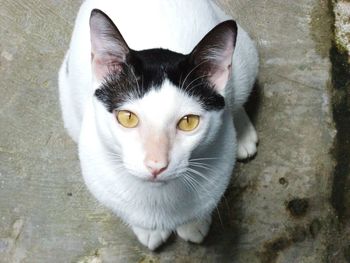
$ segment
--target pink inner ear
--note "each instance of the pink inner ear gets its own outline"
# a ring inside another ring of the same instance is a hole
[[[191,56],[194,62],[198,67],[199,71],[206,73],[209,75],[208,79],[214,87],[216,91],[222,94],[223,93],[227,83],[231,76],[232,66],[232,59],[237,37],[237,25],[232,19],[219,24],[206,34],[202,40],[197,45],[192,52]]]
[[[209,79],[214,85],[218,92],[221,93],[223,92],[227,83],[231,75],[232,69],[232,58],[234,49],[233,44],[231,41],[227,41],[226,45],[224,49],[221,53],[217,54],[217,50],[212,53],[214,54],[211,59],[214,59],[216,66],[213,68],[211,77]]]
[[[112,74],[119,74],[121,71],[121,66],[119,61],[117,60],[112,56],[106,57],[108,56],[104,56],[104,58],[101,58],[92,54],[92,62],[93,70],[95,75],[98,80],[103,80],[107,75]]]
[[[111,19],[107,15],[102,12],[97,10],[93,10],[91,14],[90,21],[90,33],[92,61],[92,69],[95,76],[98,80],[102,80],[104,78],[109,74],[117,74],[121,72],[121,65],[125,62],[129,49],[125,41]]]
[[[210,82],[214,84],[216,90],[220,93],[222,93],[224,90],[228,80],[229,80],[231,73],[231,65],[230,65],[224,69],[215,70],[217,71],[209,78]]]

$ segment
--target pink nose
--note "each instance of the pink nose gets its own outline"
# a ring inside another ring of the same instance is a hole
[[[160,173],[161,173],[165,170],[166,170],[167,167],[161,168],[162,169],[157,169],[149,168],[148,166],[148,169],[152,174],[155,179]]]
[[[151,173],[153,176],[153,178],[155,178],[161,173],[167,169],[168,165],[168,163],[166,162],[161,162],[149,160],[145,161],[145,163],[147,168]]]

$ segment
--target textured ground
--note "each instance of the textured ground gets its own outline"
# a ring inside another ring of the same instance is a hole
[[[0,246],[0,262],[9,263],[80,262],[237,262],[241,263],[268,262],[295,263],[346,262],[350,257],[346,235],[342,236],[338,231],[346,233],[346,224],[338,222],[338,215],[345,216],[350,214],[343,202],[350,201],[344,191],[347,181],[340,166],[340,183],[333,188],[333,173],[339,156],[333,152],[346,156],[341,148],[331,149],[336,135],[331,106],[332,82],[331,74],[345,74],[347,69],[332,67],[329,52],[332,42],[332,17],[328,0],[221,0],[220,2],[258,42],[261,64],[257,90],[249,106],[260,136],[259,153],[253,161],[238,165],[230,187],[214,216],[214,222],[208,237],[203,245],[192,245],[173,237],[156,253],[150,252],[139,244],[133,234],[108,210],[100,206],[88,192],[82,181],[75,145],[64,131],[58,103],[57,84],[57,71],[68,45],[73,23],[81,1],[55,0],[0,0]],[[340,86],[340,97],[346,95]],[[344,167],[348,162],[343,157]],[[333,53],[332,62],[337,61]]]

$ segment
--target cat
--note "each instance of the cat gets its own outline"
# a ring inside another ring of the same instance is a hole
[[[228,185],[236,158],[244,159],[256,154],[257,134],[243,107],[251,91],[258,73],[258,54],[254,43],[245,31],[213,2],[209,0],[167,0],[131,1],[87,0],[81,6],[76,21],[70,45],[59,72],[59,88],[61,108],[65,127],[72,138],[78,145],[82,174],[87,187],[96,198],[121,218],[133,231],[142,244],[153,250],[165,242],[171,233],[175,232],[184,240],[200,244],[208,233],[211,222],[211,215]]]

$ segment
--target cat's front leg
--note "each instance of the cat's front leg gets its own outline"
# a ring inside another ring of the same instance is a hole
[[[206,218],[201,220],[196,220],[183,225],[182,225],[176,229],[177,233],[180,237],[186,241],[188,241],[196,243],[201,243],[205,237],[208,233],[211,223],[211,215]]]
[[[234,124],[236,129],[237,137],[237,158],[241,160],[249,158],[255,155],[257,151],[257,147],[256,146],[258,141],[258,137],[256,131],[247,114],[242,106],[235,111],[234,116]]]
[[[140,242],[151,250],[154,250],[167,240],[171,233],[171,231],[167,230],[151,230],[138,227],[132,225],[132,229],[135,234]]]

